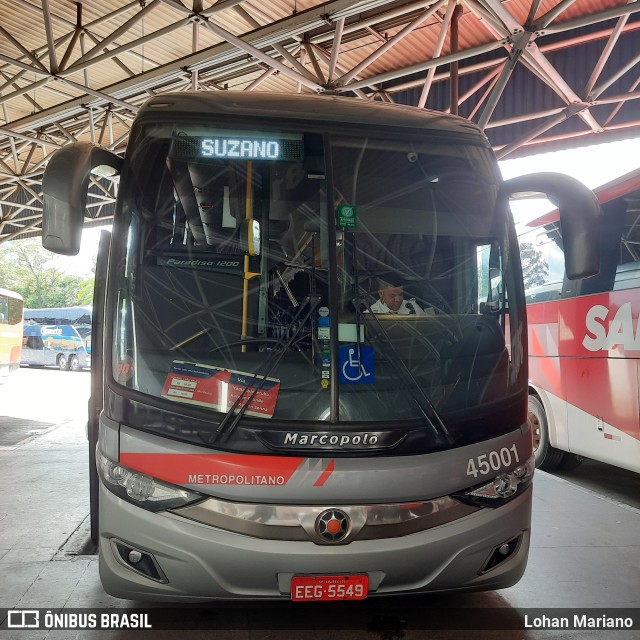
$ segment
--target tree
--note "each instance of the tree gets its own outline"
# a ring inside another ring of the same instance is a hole
[[[56,263],[56,256],[42,248],[39,237],[27,240],[7,242],[0,244],[0,284],[21,294],[27,308],[40,308],[73,306],[79,304],[79,299],[85,300],[87,296],[85,278],[66,274]],[[80,290],[84,285],[83,296],[79,298]]]
[[[83,281],[79,288],[77,300],[77,304],[83,306],[90,305],[94,304],[93,303],[94,281],[93,277]]]
[[[520,250],[525,289],[544,284],[547,280],[546,276],[549,274],[549,267],[543,256],[542,251],[537,251],[532,243],[521,243]]]

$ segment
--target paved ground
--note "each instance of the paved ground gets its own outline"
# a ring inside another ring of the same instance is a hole
[[[243,640],[292,638],[394,640],[468,638],[510,640],[539,639],[640,638],[640,631],[515,631],[481,630],[459,631],[433,630],[435,620],[450,608],[468,608],[458,613],[461,627],[466,617],[484,615],[490,620],[520,615],[516,608],[535,608],[549,612],[555,607],[580,608],[623,607],[636,608],[636,618],[640,620],[640,510],[557,477],[537,471],[534,495],[534,524],[530,562],[524,577],[518,585],[500,592],[395,600],[371,600],[358,606],[328,605],[212,606],[206,609],[183,607],[173,612],[180,628],[183,619],[199,619],[213,630],[181,632],[180,637]],[[0,385],[0,427],[10,424],[11,436],[0,450],[0,608],[45,608],[69,610],[87,607],[122,609],[149,605],[114,599],[104,593],[98,579],[97,559],[88,543],[87,447],[84,424],[90,374],[43,370],[24,369]],[[0,638],[26,640],[85,638],[96,640],[115,639],[176,638],[176,631],[4,631],[0,631]]]

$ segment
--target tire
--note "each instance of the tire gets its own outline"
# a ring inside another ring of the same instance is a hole
[[[69,370],[75,372],[80,371],[81,368],[80,365],[78,357],[75,355],[71,355],[69,358]]]
[[[558,466],[558,470],[567,471],[571,471],[581,465],[585,458],[576,454],[565,452],[563,458]]]
[[[528,407],[528,421],[531,427],[536,468],[549,471],[556,469],[562,461],[565,454],[564,452],[551,446],[549,440],[548,422],[544,408],[539,398],[529,394]]]
[[[58,367],[61,371],[65,371],[69,370],[69,364],[70,364],[69,360],[65,354],[62,354],[58,356],[58,360],[57,361]]]

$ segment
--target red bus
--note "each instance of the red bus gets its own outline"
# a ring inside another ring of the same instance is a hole
[[[543,469],[570,468],[576,466],[586,457],[634,471],[640,471],[640,373],[640,332],[638,328],[640,304],[640,168],[595,190],[603,211],[601,234],[601,268],[597,277],[571,282],[562,273],[562,235],[556,211],[548,214],[528,225],[528,231],[520,236],[525,280],[529,333],[529,417],[532,428],[537,466]]]

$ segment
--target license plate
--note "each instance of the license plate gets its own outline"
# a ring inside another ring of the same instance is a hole
[[[298,602],[309,601],[329,601],[362,600],[366,598],[368,593],[368,575],[334,575],[332,576],[293,576],[291,584],[291,599]]]

